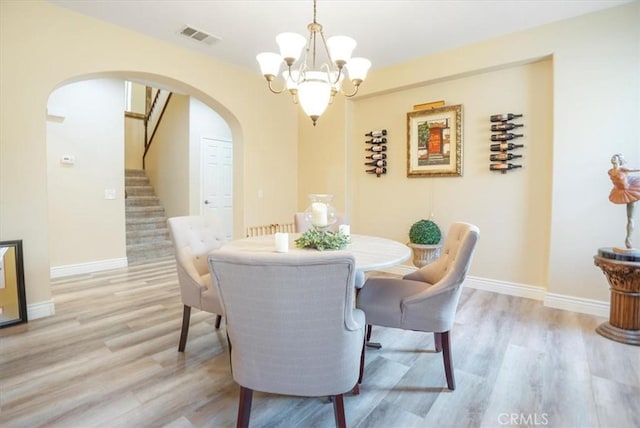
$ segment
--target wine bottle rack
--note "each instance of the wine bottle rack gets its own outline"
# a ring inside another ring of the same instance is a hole
[[[491,142],[491,153],[489,157],[490,162],[489,169],[492,171],[500,171],[503,175],[514,169],[522,168],[521,164],[512,163],[512,160],[521,159],[522,155],[512,152],[525,146],[514,141],[524,136],[521,129],[525,124],[512,122],[512,121],[523,117],[523,114],[504,113],[490,116],[490,129],[492,133],[490,138]]]
[[[387,147],[388,137],[386,129],[374,130],[365,133],[365,137],[369,137],[365,142],[366,147],[365,150],[365,172],[369,174],[375,174],[378,178],[387,173],[388,163]]]

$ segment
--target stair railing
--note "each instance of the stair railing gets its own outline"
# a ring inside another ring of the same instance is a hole
[[[159,124],[164,114],[172,94],[170,91],[153,88],[146,86],[146,103],[144,122],[145,133],[144,138],[144,150],[142,162],[143,169],[145,169],[145,159],[157,130]]]

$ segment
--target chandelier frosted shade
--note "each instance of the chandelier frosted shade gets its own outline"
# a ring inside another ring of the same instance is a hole
[[[298,60],[303,49],[306,43],[306,39],[301,35],[288,32],[279,34],[276,38],[276,41],[279,47],[280,51],[281,60],[284,60],[287,65],[290,66]]]
[[[363,58],[350,58],[357,44],[355,40],[346,36],[335,36],[325,40],[322,26],[316,20],[316,0],[314,0],[314,18],[312,23],[308,24],[309,35],[308,40],[296,33],[282,33],[276,36],[276,41],[279,47],[280,53],[261,53],[256,57],[271,92],[278,93],[288,90],[293,97],[294,102],[299,102],[305,113],[311,117],[314,127],[317,120],[337,93],[341,92],[347,97],[355,96],[361,84],[366,78],[371,62]],[[279,90],[274,88],[273,83],[279,75],[283,62],[286,68],[282,75],[284,82]],[[343,80],[349,80],[353,87],[350,93],[345,92],[342,87]],[[316,64],[320,56],[326,57],[327,62]],[[322,49],[317,47],[316,43],[321,43]]]
[[[266,52],[259,54],[256,58],[259,63],[262,74],[266,77],[268,76],[272,76],[272,79],[279,74],[279,71],[282,64],[282,60],[281,56],[275,53]]]
[[[315,122],[325,111],[331,99],[331,86],[328,81],[326,73],[320,72],[308,72],[305,80],[298,85],[298,91],[297,95],[300,104],[305,113]]]
[[[355,40],[346,36],[335,36],[327,39],[327,47],[331,58],[338,67],[341,67],[348,62],[357,44]]]
[[[368,71],[371,66],[371,63],[368,59],[357,57],[351,59],[347,62],[346,66],[349,76],[352,81],[356,80],[360,82],[364,81],[366,79]]]

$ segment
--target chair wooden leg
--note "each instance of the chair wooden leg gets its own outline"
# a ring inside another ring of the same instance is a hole
[[[241,386],[240,389],[239,404],[236,428],[248,428],[249,426],[253,390]]]
[[[222,317],[221,315],[217,315],[216,317],[215,326],[216,329],[219,329],[221,322]]]
[[[447,381],[448,387],[451,391],[455,390],[455,382],[453,365],[451,348],[450,339],[450,333],[449,331],[440,333],[442,344],[445,373]]]
[[[360,370],[359,375],[358,384],[361,384],[363,379],[364,372],[365,358],[366,340],[364,340],[362,349],[361,353]]]
[[[188,335],[190,320],[191,307],[184,304],[183,313],[183,317],[181,333],[179,343],[178,352],[184,352]]]
[[[442,333],[440,333],[434,332],[434,337],[435,351],[439,353],[440,352],[442,351]]]
[[[333,397],[333,402],[335,421],[337,428],[346,428],[346,420],[345,416],[344,407],[343,394],[340,394]]]

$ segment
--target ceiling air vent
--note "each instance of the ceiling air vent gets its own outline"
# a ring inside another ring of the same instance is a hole
[[[221,38],[212,35],[196,29],[190,26],[186,25],[179,30],[179,34],[199,42],[205,43],[209,45],[212,45],[217,42],[221,40]]]

